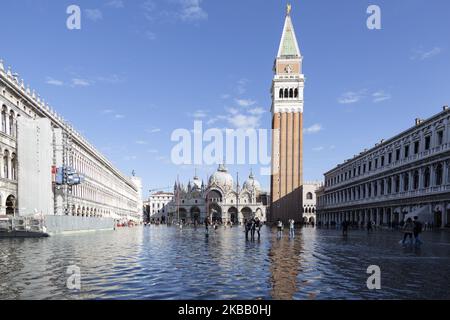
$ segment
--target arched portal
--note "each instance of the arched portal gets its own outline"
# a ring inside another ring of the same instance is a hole
[[[179,215],[178,217],[180,222],[186,223],[187,215],[187,210],[184,208],[180,208],[179,211]]]
[[[9,215],[15,215],[16,207],[16,200],[15,196],[11,195],[9,195],[6,200],[6,214]]]
[[[237,208],[233,207],[231,207],[230,209],[229,207],[228,214],[230,218],[230,221],[234,224],[238,224],[239,222],[238,216],[238,212]]]
[[[209,207],[209,215],[210,213],[211,221],[214,223],[221,223],[222,221],[222,211],[221,207],[217,204],[215,203],[211,203]]]
[[[244,207],[241,211],[242,215],[245,221],[246,220],[250,220],[254,218],[254,215],[252,211],[249,207]]]
[[[212,190],[208,192],[206,199],[208,203],[218,203],[222,202],[222,196],[221,192],[220,192],[216,190]]]
[[[192,222],[198,224],[200,223],[200,214],[201,212],[199,208],[197,207],[192,207],[190,210],[191,218]]]

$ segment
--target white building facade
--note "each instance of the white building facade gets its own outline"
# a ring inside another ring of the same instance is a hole
[[[318,198],[317,221],[324,224],[339,224],[345,220],[361,223],[366,223],[370,220],[378,225],[388,225],[400,223],[407,217],[419,216],[420,220],[430,223],[437,227],[444,227],[449,225],[450,219],[450,111],[449,107],[444,107],[443,111],[426,120],[416,119],[416,125],[400,134],[386,141],[382,141],[373,148],[365,151],[333,169],[325,174],[325,184],[317,193]]]
[[[317,203],[316,194],[317,190],[321,187],[321,182],[304,182],[301,187],[302,193],[302,200],[303,210],[302,217],[304,223],[316,223],[316,217]]]
[[[120,172],[77,131],[43,101],[40,97],[13,74],[9,68],[7,71],[0,60],[0,102],[1,112],[0,149],[0,215],[30,216],[38,213],[48,216],[67,216],[85,218],[103,218],[142,220],[141,184]],[[55,169],[63,166],[69,166],[84,177],[83,183],[72,187],[55,185]],[[41,201],[43,196],[46,201]],[[36,192],[41,188],[41,192]]]
[[[167,216],[168,212],[168,204],[173,201],[174,195],[173,193],[165,192],[157,192],[150,195],[147,203],[150,220],[155,219],[161,218]]]

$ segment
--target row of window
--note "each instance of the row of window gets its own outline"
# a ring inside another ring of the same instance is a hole
[[[7,107],[3,105],[1,115],[1,131],[6,134],[8,134],[14,137],[16,136],[16,119],[15,114],[13,110],[10,110],[9,114],[8,115]],[[7,119],[9,120],[9,124],[7,124]]]
[[[110,216],[112,212],[110,210],[106,209],[100,209],[88,207],[80,206],[73,205],[70,214],[74,216],[91,217],[97,217]],[[117,212],[117,214],[121,215],[126,216],[126,213]]]
[[[335,192],[331,194],[320,197],[319,204],[337,204],[355,200],[356,201],[385,195],[396,194],[402,192],[413,191],[426,188],[441,186],[444,184],[445,175],[444,168],[444,164],[440,163],[433,168],[433,166],[429,166],[409,172],[398,174],[388,178],[374,181],[343,190]],[[447,171],[447,183],[450,183],[450,167]]]
[[[403,148],[398,148],[393,151],[391,151],[386,154],[374,159],[370,160],[365,163],[341,173],[340,174],[326,180],[326,186],[333,186],[372,171],[383,168],[385,166],[401,160],[406,159],[413,155],[417,155],[423,151],[429,151],[432,147],[432,135],[430,134],[425,136],[423,140],[417,140],[410,144],[404,145]],[[435,133],[436,137],[434,147],[440,147],[444,142],[444,130],[440,130]]]
[[[310,207],[308,208],[303,208],[303,212],[301,213],[308,213],[312,214],[316,212],[316,209],[314,207]]]
[[[282,99],[294,98],[298,98],[298,96],[299,92],[297,88],[293,89],[289,89],[285,88],[287,89],[280,89],[279,92],[279,98]]]
[[[79,172],[85,176],[90,178],[113,190],[123,190],[129,197],[133,197],[134,190],[124,182],[118,178],[108,170],[104,169],[93,161],[86,157],[81,154],[78,150],[73,158],[73,166],[75,170]]]
[[[124,209],[133,210],[137,207],[137,203],[126,198],[124,196],[111,194],[110,192],[97,188],[85,183],[85,184],[75,186],[73,189],[73,196],[82,199],[99,203],[106,204],[110,206],[119,207]]]

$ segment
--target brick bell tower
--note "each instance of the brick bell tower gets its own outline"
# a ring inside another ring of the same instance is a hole
[[[271,187],[271,208],[270,217],[272,222],[280,219],[285,222],[292,218],[298,221],[302,213],[302,198],[301,187],[303,179],[303,108],[304,76],[302,72],[302,62],[303,58],[300,51],[291,18],[291,4],[287,8],[284,26],[280,44],[274,67],[274,75],[271,92],[272,96],[272,164]]]

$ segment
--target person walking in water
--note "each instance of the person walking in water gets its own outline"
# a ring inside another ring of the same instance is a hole
[[[261,226],[261,222],[258,217],[255,220],[255,228],[258,235],[258,240],[260,240],[260,234]]]
[[[245,234],[246,240],[250,240],[248,238],[250,237],[248,237],[250,230],[251,226],[250,222],[246,219],[244,220]]]
[[[279,218],[277,221],[277,237],[280,238],[282,237],[283,227],[283,223]]]
[[[422,223],[419,221],[417,216],[415,216],[414,219],[414,224],[413,233],[416,245],[421,245],[422,243],[422,242],[419,237],[420,233],[422,233],[423,227]]]
[[[256,221],[253,217],[251,220],[251,228],[250,226],[251,232],[251,239],[252,241],[255,240],[256,225]]]
[[[205,232],[207,236],[209,233],[209,220],[207,216],[204,221],[205,227]]]
[[[290,232],[289,234],[291,238],[294,238],[295,236],[295,223],[294,219],[290,219],[289,222],[289,228]]]
[[[406,239],[409,237],[411,243],[412,241],[412,240],[414,229],[414,224],[411,218],[408,218],[403,228],[404,236],[402,241],[402,245],[406,243]]]
[[[373,225],[371,220],[370,219],[367,223],[367,232],[370,233],[373,231]]]
[[[347,236],[348,235],[348,231],[349,225],[350,223],[346,220],[342,222],[342,226],[343,236]]]

